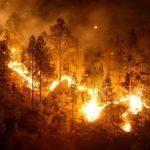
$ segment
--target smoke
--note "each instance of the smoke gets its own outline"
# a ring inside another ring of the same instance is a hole
[[[129,30],[133,28],[140,34],[143,28],[148,28],[150,24],[150,15],[149,11],[150,2],[147,0],[128,0],[124,1],[116,0],[103,0],[99,1],[95,0],[50,0],[52,1],[46,0],[28,0],[24,1],[20,0],[1,0],[0,7],[0,28],[4,28],[6,22],[9,18],[14,12],[20,17],[19,28],[16,28],[21,35],[23,41],[27,41],[30,35],[35,34],[33,35],[38,35],[44,31],[49,32],[50,25],[54,24],[57,18],[60,17],[64,18],[69,25],[72,29],[73,33],[74,34],[79,37],[81,46],[83,44],[85,48],[89,48],[93,47],[98,49],[102,51],[109,49],[108,44],[109,34],[112,30],[117,29],[117,32],[126,40]],[[116,22],[114,28],[112,23],[115,17]],[[94,25],[98,26],[97,30],[93,29]]]

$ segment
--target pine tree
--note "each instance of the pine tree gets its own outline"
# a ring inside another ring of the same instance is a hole
[[[51,33],[50,37],[53,44],[58,54],[59,64],[59,80],[61,80],[62,73],[63,69],[62,67],[63,65],[62,60],[63,62],[63,58],[64,56],[63,55],[64,53],[67,49],[72,47],[73,45],[74,38],[73,37],[71,33],[71,31],[69,27],[68,27],[63,19],[59,18],[58,17],[56,24],[50,28]]]
[[[36,40],[34,36],[31,36],[29,42],[29,46],[27,52],[29,56],[29,58],[27,62],[26,63],[29,69],[32,73],[32,102],[34,98],[34,85],[33,81],[35,80],[39,82],[39,96],[40,102],[42,99],[42,79],[45,77],[49,78],[53,73],[55,69],[53,65],[51,63],[51,57],[48,52],[49,49],[46,46],[46,42],[42,36],[40,35]]]
[[[28,59],[27,65],[29,65],[29,70],[31,70],[32,74],[32,100],[31,98],[32,105],[33,107],[34,99],[34,75],[35,69],[34,65],[35,67],[34,62],[34,56],[35,50],[36,40],[34,36],[32,35],[29,40],[29,45],[27,51],[29,55],[29,61]]]
[[[104,80],[102,87],[102,89],[105,99],[106,111],[105,109],[106,113],[106,126],[108,123],[109,127],[109,131],[111,135],[112,118],[111,107],[113,100],[113,92],[111,79],[109,74],[107,74]],[[108,103],[112,103],[109,105],[109,117],[108,114]]]
[[[108,73],[105,78],[102,86],[103,92],[105,96],[107,102],[110,101],[112,101],[112,94],[113,96],[112,91],[112,85],[111,81],[110,76]]]
[[[134,82],[135,84],[135,77],[140,74],[140,71],[141,73],[143,68],[142,65],[142,58],[139,53],[138,50],[138,39],[136,33],[132,28],[129,33],[129,43],[128,50],[126,50],[123,56],[123,61],[125,66],[126,74],[126,82],[125,80],[124,86],[129,92],[131,95],[133,84]]]

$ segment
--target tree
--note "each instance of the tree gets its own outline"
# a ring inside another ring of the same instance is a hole
[[[103,82],[102,88],[103,90],[103,92],[105,96],[107,102],[110,101],[112,101],[112,94],[113,96],[112,91],[112,86],[111,79],[109,74],[107,74]]]
[[[29,69],[30,70],[32,71],[32,100],[33,102],[34,92],[34,82],[33,84],[34,79],[38,81],[39,81],[39,94],[40,102],[42,99],[42,80],[45,76],[49,78],[49,77],[54,71],[55,70],[52,64],[51,63],[51,57],[48,52],[48,50],[46,46],[46,42],[42,36],[40,35],[36,40],[34,36],[31,36],[29,42],[29,46],[27,51],[29,56],[29,58],[28,62],[26,62]]]
[[[63,54],[65,51],[73,46],[73,43],[74,39],[71,33],[71,31],[67,25],[66,24],[64,20],[60,18],[58,18],[56,24],[50,28],[51,33],[50,37],[53,44],[58,54],[59,64],[59,80],[61,80],[62,72],[63,69],[62,68]]]
[[[135,82],[139,81],[140,75],[143,70],[146,67],[142,66],[144,65],[144,62],[141,53],[140,55],[140,51],[138,47],[138,39],[136,33],[132,28],[129,33],[129,44],[128,49],[124,52],[123,57],[123,62],[125,67],[126,73],[125,71],[126,77],[126,81],[125,79],[124,87],[128,90],[131,95],[132,92],[132,88],[134,87],[134,83],[136,85],[137,83]],[[138,77],[138,81],[137,79]]]
[[[32,97],[31,102],[32,100],[32,105],[33,107],[34,97],[34,69],[35,71],[34,64],[34,55],[35,51],[36,41],[35,37],[32,35],[29,40],[29,45],[27,51],[27,52],[29,56],[29,61],[28,59],[27,65],[29,68],[30,71],[31,69],[32,77]]]
[[[42,74],[47,75],[49,77],[53,73],[55,69],[54,68],[50,62],[51,61],[50,58],[51,58],[48,54],[48,50],[46,46],[46,42],[42,36],[40,35],[37,40],[35,48],[36,48],[35,54],[34,58],[35,56],[36,69],[37,67],[36,73],[39,80],[40,86],[39,84],[40,96],[40,102],[42,99]],[[39,71],[39,75],[38,73]]]
[[[102,89],[105,99],[106,111],[105,109],[106,113],[106,126],[108,122],[108,119],[109,118],[109,127],[110,130],[109,130],[111,134],[111,126],[112,122],[111,124],[112,121],[110,120],[112,120],[111,107],[112,104],[113,98],[113,92],[111,79],[109,74],[107,74],[103,82]],[[109,113],[109,117],[108,116],[107,113],[107,107],[108,103],[111,103],[111,105],[108,107],[110,108],[109,111],[110,109]]]
[[[136,32],[135,33],[134,29],[131,29],[129,33],[129,43],[130,49],[132,49],[136,48],[137,44],[138,44],[138,40]]]
[[[5,92],[7,92],[8,85],[8,81],[6,80],[8,80],[7,76],[8,78],[7,73],[8,67],[8,63],[10,59],[9,53],[8,50],[7,43],[4,39],[4,41],[1,41],[0,44],[0,92],[1,90],[0,95],[0,99],[3,99],[3,97],[5,94]]]

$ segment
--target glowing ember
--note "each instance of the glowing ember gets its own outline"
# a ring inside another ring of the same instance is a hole
[[[126,132],[131,132],[131,124],[129,122],[125,123],[122,127],[122,129]]]

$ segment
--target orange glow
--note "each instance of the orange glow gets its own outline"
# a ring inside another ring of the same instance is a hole
[[[87,89],[87,91],[91,98],[89,102],[90,103],[88,103],[82,107],[82,110],[86,116],[87,120],[90,122],[94,121],[99,117],[101,112],[102,112],[103,108],[104,107],[100,107],[97,102],[98,91],[97,89],[91,90],[93,89]]]
[[[96,30],[98,29],[98,26],[96,25],[95,24],[93,28]]]
[[[97,102],[98,90],[96,89],[91,89],[86,87],[80,86],[82,85],[77,85],[77,89],[80,91],[86,91],[91,98],[89,101],[89,102],[84,105],[83,106],[81,109],[82,111],[85,115],[88,121],[91,121],[89,122],[96,120],[99,116],[102,110],[102,107],[98,106]],[[74,84],[75,84],[75,82],[71,77],[64,75],[66,76],[62,76],[61,80],[60,80],[61,82],[65,80],[68,82],[68,87],[69,87]],[[50,91],[53,91],[59,84],[59,80],[55,80],[55,82],[54,80],[50,86]]]
[[[90,99],[81,106],[81,110],[84,115],[89,122],[95,121],[95,120],[99,118],[101,113],[105,108],[106,107],[111,104],[110,102],[107,103],[100,106],[98,102],[98,90],[96,87],[95,89],[80,85],[81,84],[77,84],[76,87],[78,90],[82,92],[83,91],[87,93],[89,95]],[[124,112],[121,117],[125,123],[122,127],[121,125],[121,127],[124,131],[129,132],[131,131],[131,125],[129,122],[129,118],[128,114],[131,113],[134,115],[135,115],[142,111],[143,107],[148,108],[150,107],[146,105],[146,104],[141,98],[141,96],[132,94],[132,95],[127,96],[120,99],[121,100],[116,100],[112,102],[114,105],[122,104],[127,106],[127,111]],[[17,49],[14,47],[10,49],[11,55],[11,59],[13,59],[9,62],[8,67],[10,68],[21,76],[27,83],[27,85],[31,90],[33,85],[35,89],[36,90],[39,86],[39,82],[35,81],[36,80],[32,81],[32,77],[31,77],[30,73],[25,65],[20,62],[16,60],[16,57]],[[67,81],[67,86],[70,87],[76,83],[74,79],[72,77],[65,75],[63,75],[60,81],[58,79],[53,81],[50,85],[49,88],[50,91],[53,91],[60,83],[60,82]]]
[[[127,117],[128,113],[126,112],[122,114],[122,117],[125,118]]]
[[[12,55],[16,53],[16,49],[17,48],[13,47],[9,50],[11,50],[11,53]]]
[[[131,132],[131,124],[128,122],[126,122],[122,127],[122,129],[126,132]]]
[[[129,98],[130,100],[130,110],[133,114],[137,114],[138,112],[142,111],[143,106],[141,98],[138,96],[132,95],[131,94]]]
[[[53,81],[51,85],[50,86],[50,91],[53,91],[59,84],[61,82],[66,80],[68,83],[68,87],[69,87],[73,84],[75,84],[75,81],[70,77],[65,75],[63,76],[62,77],[60,81],[58,80]]]
[[[90,102],[86,104],[88,105],[85,105],[82,109],[82,110],[85,114],[88,121],[91,122],[96,120],[100,115],[100,114],[102,111],[103,110],[102,107],[100,107],[97,103],[97,101],[90,101]]]
[[[29,88],[32,89],[32,79],[29,75],[29,73],[27,69],[22,63],[15,61],[10,61],[8,65],[8,67],[15,71],[16,72],[27,81],[28,85]],[[38,83],[35,81],[33,81],[33,84],[36,89],[38,87]]]

